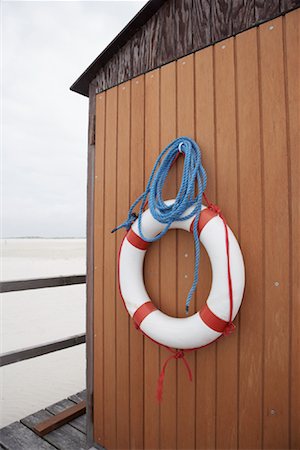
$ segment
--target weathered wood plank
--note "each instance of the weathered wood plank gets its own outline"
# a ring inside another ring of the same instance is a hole
[[[157,57],[159,53],[160,49],[160,42],[159,37],[160,31],[162,24],[158,13],[157,13],[151,17],[151,18],[145,25],[143,37],[145,41],[144,50],[144,68],[143,72],[147,72],[153,68],[157,67]]]
[[[159,66],[168,62],[174,59],[174,36],[175,32],[174,9],[175,5],[173,1],[167,1],[161,8],[159,13],[161,17],[160,18],[159,48],[159,50],[157,53],[157,65]]]
[[[66,399],[63,400],[47,407],[46,410],[50,412],[52,414],[56,415],[66,410],[67,409],[79,404],[85,400],[82,400],[79,402],[74,403],[73,401]],[[68,424],[72,426],[85,434],[86,434],[86,414],[82,414],[81,416],[69,421],[68,420]]]
[[[233,27],[232,20],[232,0],[213,0],[211,7],[211,36],[213,41],[218,41],[225,38],[231,36]]]
[[[211,41],[211,2],[208,0],[194,0],[193,4],[192,21],[193,50],[195,51],[204,47],[208,45]]]
[[[144,67],[143,63],[144,59],[144,51],[145,45],[144,36],[145,32],[144,28],[141,28],[134,36],[131,41],[131,51],[132,65],[132,69],[131,78],[135,77],[139,75],[144,72],[143,67]]]
[[[110,87],[112,87],[118,84],[118,80],[119,60],[119,55],[117,51],[112,57],[106,65],[105,68],[106,75],[105,80],[106,85]]]
[[[234,0],[232,7],[232,22],[233,26],[232,31],[235,34],[240,32],[252,26],[255,22],[255,0]]]
[[[127,80],[128,80],[132,71],[131,47],[131,43],[129,40],[119,51],[118,56],[119,60],[118,65],[118,84],[122,83]]]
[[[175,31],[175,35],[173,36],[174,42],[174,49],[177,58],[178,58],[191,52],[193,48],[192,18],[192,0],[174,0],[174,9]]]
[[[68,397],[68,399],[76,403],[78,403],[83,400],[86,400],[87,395],[86,394],[86,389]]]
[[[94,81],[97,87],[97,92],[101,92],[108,88],[109,87],[106,80],[106,75],[105,66],[100,68],[98,74],[96,77]]]
[[[14,422],[0,430],[0,444],[4,447],[0,447],[9,450],[23,450],[27,449],[34,450],[53,450],[57,447],[54,447],[48,442],[38,436],[26,426],[19,422]]]
[[[86,450],[88,447],[86,441],[86,435],[68,424],[66,424],[44,436],[43,439],[57,448],[65,450]],[[47,419],[53,416],[52,414],[45,410],[41,410],[36,413],[28,416],[21,420],[21,423],[33,431],[34,426],[38,424],[39,422]]]
[[[282,13],[285,12],[287,12],[291,10],[299,7],[300,5],[300,0],[280,0],[280,9]]]
[[[280,0],[255,0],[255,20],[258,21],[262,21],[267,19],[271,19],[280,13]]]

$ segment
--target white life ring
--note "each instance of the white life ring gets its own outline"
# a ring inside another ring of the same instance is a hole
[[[198,348],[209,344],[222,335],[228,324],[230,313],[230,305],[228,293],[228,273],[224,223],[217,213],[203,206],[199,222],[200,241],[204,246],[210,259],[212,270],[212,283],[210,292],[206,303],[200,312],[186,318],[177,318],[166,315],[154,306],[145,288],[143,276],[143,264],[146,251],[149,244],[140,237],[136,220],[122,242],[119,253],[119,289],[127,311],[144,334],[159,344],[181,350]],[[228,226],[229,250],[233,299],[232,312],[232,320],[236,317],[242,301],[245,281],[244,263],[239,244]],[[152,238],[162,231],[165,225],[154,219],[149,208],[141,216],[141,227],[145,238]],[[170,228],[191,231],[194,217],[190,219],[173,223]],[[165,204],[172,204],[175,200],[167,200]],[[187,215],[188,210],[183,215]]]

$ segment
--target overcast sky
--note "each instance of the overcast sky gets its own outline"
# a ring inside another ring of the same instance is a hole
[[[86,179],[88,98],[69,91],[69,87],[95,58],[146,2],[142,1],[2,1],[2,132],[1,150],[2,162],[2,237],[44,236],[49,237],[85,237],[86,215]]]

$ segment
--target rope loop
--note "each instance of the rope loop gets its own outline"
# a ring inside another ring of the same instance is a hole
[[[188,362],[185,357],[184,351],[182,350],[174,350],[170,348],[167,349],[173,354],[166,359],[165,363],[164,363],[159,376],[157,386],[157,398],[159,402],[162,400],[163,389],[163,385],[165,376],[166,369],[169,362],[173,359],[178,360],[178,359],[182,359],[186,369],[188,377],[190,382],[192,382],[192,372]]]
[[[129,210],[127,219],[111,232],[114,232],[124,227],[127,231],[135,220],[133,211],[140,202],[139,212],[137,217],[139,234],[144,241],[149,242],[153,242],[162,238],[167,232],[174,221],[184,221],[195,216],[193,228],[195,251],[195,256],[194,279],[186,300],[186,314],[188,314],[190,303],[198,282],[198,275],[200,259],[200,242],[198,232],[198,225],[202,204],[202,199],[207,183],[207,176],[202,161],[200,148],[194,140],[188,137],[180,137],[171,142],[160,154],[155,163],[144,192],[134,201]],[[171,205],[167,205],[162,197],[162,192],[168,175],[171,168],[176,161],[180,153],[184,156],[184,162],[181,183],[176,196],[175,202]],[[151,213],[154,218],[165,225],[163,231],[153,238],[149,239],[143,234],[141,222],[142,215],[147,203],[148,202]],[[187,214],[187,208],[191,208]]]

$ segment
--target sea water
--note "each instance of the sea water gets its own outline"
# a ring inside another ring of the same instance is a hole
[[[85,284],[7,293],[0,295],[1,319],[1,353],[41,344],[85,332]],[[0,402],[0,427],[22,418],[85,388],[85,344],[0,368],[1,397]],[[85,239],[29,239],[2,239],[0,243],[2,256],[1,281],[74,275],[86,274],[85,253]]]

